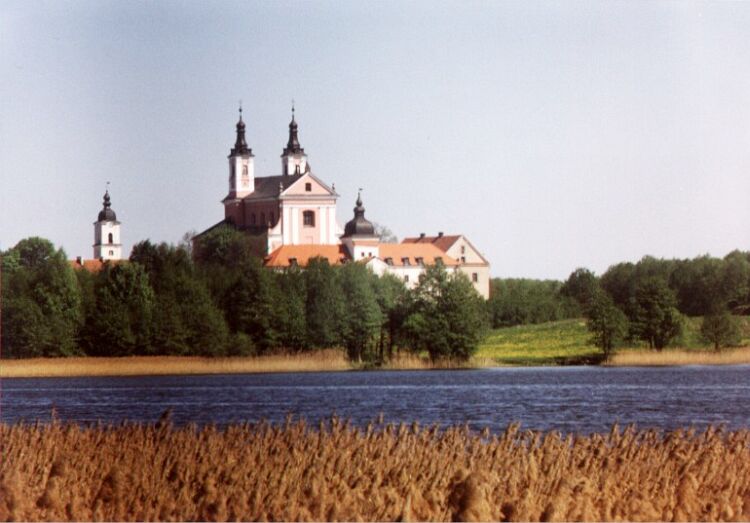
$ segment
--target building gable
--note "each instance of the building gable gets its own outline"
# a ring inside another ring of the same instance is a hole
[[[280,196],[299,196],[336,197],[338,196],[333,189],[329,187],[311,173],[306,173],[300,176],[281,192]]]

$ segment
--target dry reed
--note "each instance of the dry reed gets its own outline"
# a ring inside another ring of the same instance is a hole
[[[280,372],[333,371],[351,370],[342,350],[329,349],[313,352],[294,354],[272,355],[252,357],[229,357],[217,358],[182,356],[89,357],[45,358],[10,360],[2,360],[0,367],[0,378],[19,377],[118,376],[145,375],[257,373]]]
[[[692,351],[676,349],[668,349],[661,351],[631,350],[616,352],[605,365],[618,366],[669,366],[692,365],[729,365],[750,364],[750,347],[730,349],[720,351]]]
[[[0,520],[189,520],[386,521],[449,520],[558,521],[750,520],[750,430],[729,432],[712,427],[703,432],[680,430],[669,433],[613,427],[610,433],[585,436],[521,431],[516,423],[497,435],[470,433],[466,429],[374,424],[360,429],[334,418],[313,428],[291,419],[283,426],[240,424],[221,429],[211,426],[173,428],[167,420],[151,426],[129,425],[86,427],[56,423],[45,425],[0,425]]]

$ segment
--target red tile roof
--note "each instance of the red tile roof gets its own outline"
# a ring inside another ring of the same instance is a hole
[[[417,266],[419,265],[417,258],[421,258],[424,264],[431,265],[435,264],[437,259],[440,259],[445,266],[454,266],[458,265],[457,261],[449,257],[446,257],[444,252],[431,243],[416,243],[384,244],[379,244],[379,258],[387,262],[388,257],[392,259],[392,265],[397,266],[404,266],[403,258],[407,258],[410,265]]]
[[[444,235],[440,236],[429,236],[419,237],[405,238],[402,243],[407,244],[430,244],[434,245],[444,252],[445,252],[462,236],[458,235]]]
[[[349,260],[344,245],[311,245],[285,245],[278,248],[265,258],[265,266],[270,267],[288,267],[292,265],[291,260],[296,258],[296,263],[300,266],[306,266],[311,258],[320,257],[327,259],[330,265],[337,265],[341,264],[343,260]]]
[[[90,272],[94,273],[99,272],[103,267],[105,263],[98,259],[94,259],[80,260],[76,259],[74,260],[69,260],[69,263],[73,269],[78,270],[84,269]]]

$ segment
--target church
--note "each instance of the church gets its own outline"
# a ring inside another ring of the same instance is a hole
[[[228,191],[223,201],[224,219],[197,235],[195,239],[222,225],[229,225],[253,237],[259,256],[263,257],[265,266],[279,270],[293,266],[304,267],[311,258],[322,257],[334,265],[355,261],[364,263],[379,275],[390,273],[402,280],[408,288],[414,287],[425,266],[441,263],[448,272],[462,271],[467,275],[480,295],[487,299],[489,295],[489,263],[464,235],[446,235],[441,232],[434,236],[422,234],[399,243],[384,243],[376,233],[374,225],[366,217],[361,194],[357,195],[352,218],[342,228],[336,216],[338,195],[333,185],[329,185],[314,173],[299,139],[299,131],[293,108],[288,140],[281,154],[280,174],[259,177],[255,171],[254,154],[246,139],[246,128],[240,107],[235,142],[228,156]]]

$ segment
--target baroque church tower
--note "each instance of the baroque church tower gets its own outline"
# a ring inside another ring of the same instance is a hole
[[[109,194],[107,189],[104,196],[102,210],[99,212],[97,221],[94,222],[95,242],[93,246],[93,254],[95,259],[108,260],[122,260],[122,249],[120,233],[120,223],[117,219],[114,211],[111,207],[111,203]]]

